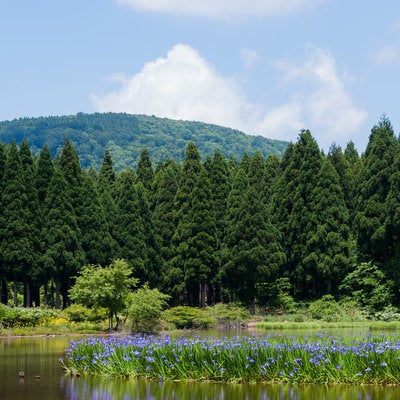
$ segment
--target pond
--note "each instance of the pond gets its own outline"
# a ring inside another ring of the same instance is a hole
[[[295,400],[304,399],[351,400],[355,399],[366,400],[398,400],[400,396],[400,388],[391,386],[386,387],[376,386],[353,386],[337,385],[333,386],[303,385],[227,384],[184,382],[152,382],[117,380],[95,377],[71,377],[65,375],[60,363],[59,359],[64,356],[64,349],[68,347],[71,340],[76,340],[76,337],[32,337],[28,338],[0,338],[0,400],[56,400],[60,399],[81,400],[185,400],[265,399],[272,400],[284,399]],[[18,375],[23,371],[23,379]]]

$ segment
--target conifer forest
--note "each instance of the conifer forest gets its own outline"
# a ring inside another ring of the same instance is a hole
[[[106,149],[100,168],[82,168],[77,152],[72,142],[66,138],[61,151],[54,157],[46,145],[34,156],[27,139],[19,145],[0,143],[0,297],[2,303],[17,302],[17,293],[23,294],[24,306],[45,305],[60,308],[69,306],[68,292],[80,270],[86,264],[108,265],[113,259],[125,259],[133,268],[136,279],[171,296],[170,304],[202,307],[220,302],[238,302],[251,306],[266,306],[276,300],[276,293],[283,288],[297,301],[310,301],[331,294],[335,299],[365,292],[378,310],[390,305],[400,307],[400,145],[388,118],[383,117],[372,129],[366,151],[360,155],[351,141],[344,149],[333,144],[326,155],[308,130],[301,131],[296,142],[289,144],[282,156],[272,155],[265,157],[258,151],[251,155],[244,153],[240,159],[228,158],[219,150],[203,158],[194,139],[188,142],[183,161],[167,159],[154,164],[151,159],[151,147],[143,147],[136,167],[114,170],[112,150]]]

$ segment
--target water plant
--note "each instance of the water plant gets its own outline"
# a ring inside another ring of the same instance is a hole
[[[222,339],[191,337],[172,338],[168,336],[137,336],[97,338],[93,337],[70,343],[70,348],[66,350],[66,360],[61,360],[67,373],[74,374],[93,374],[117,377],[163,380],[187,380],[233,382],[319,383],[324,384],[340,383],[357,384],[400,384],[400,336],[373,335],[347,336],[332,336],[322,333],[308,336],[291,336],[280,334],[227,337]]]

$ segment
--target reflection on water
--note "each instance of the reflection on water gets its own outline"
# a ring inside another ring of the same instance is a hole
[[[253,399],[268,400],[354,400],[398,400],[400,396],[400,389],[396,387],[368,386],[356,386],[340,385],[332,386],[310,385],[301,385],[293,386],[289,385],[259,384],[226,384],[186,382],[152,382],[121,380],[115,380],[91,377],[63,377],[62,387],[66,390],[65,396],[70,400],[199,400],[230,400]]]

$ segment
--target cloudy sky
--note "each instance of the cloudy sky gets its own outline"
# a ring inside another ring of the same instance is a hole
[[[23,117],[112,111],[146,114],[177,119],[196,120],[239,129],[246,133],[295,142],[301,129],[310,129],[321,148],[327,151],[333,142],[344,147],[351,139],[360,152],[364,151],[371,129],[384,113],[390,118],[397,135],[400,124],[399,96],[400,82],[400,2],[392,0],[189,0],[4,0],[0,6],[0,121]]]

